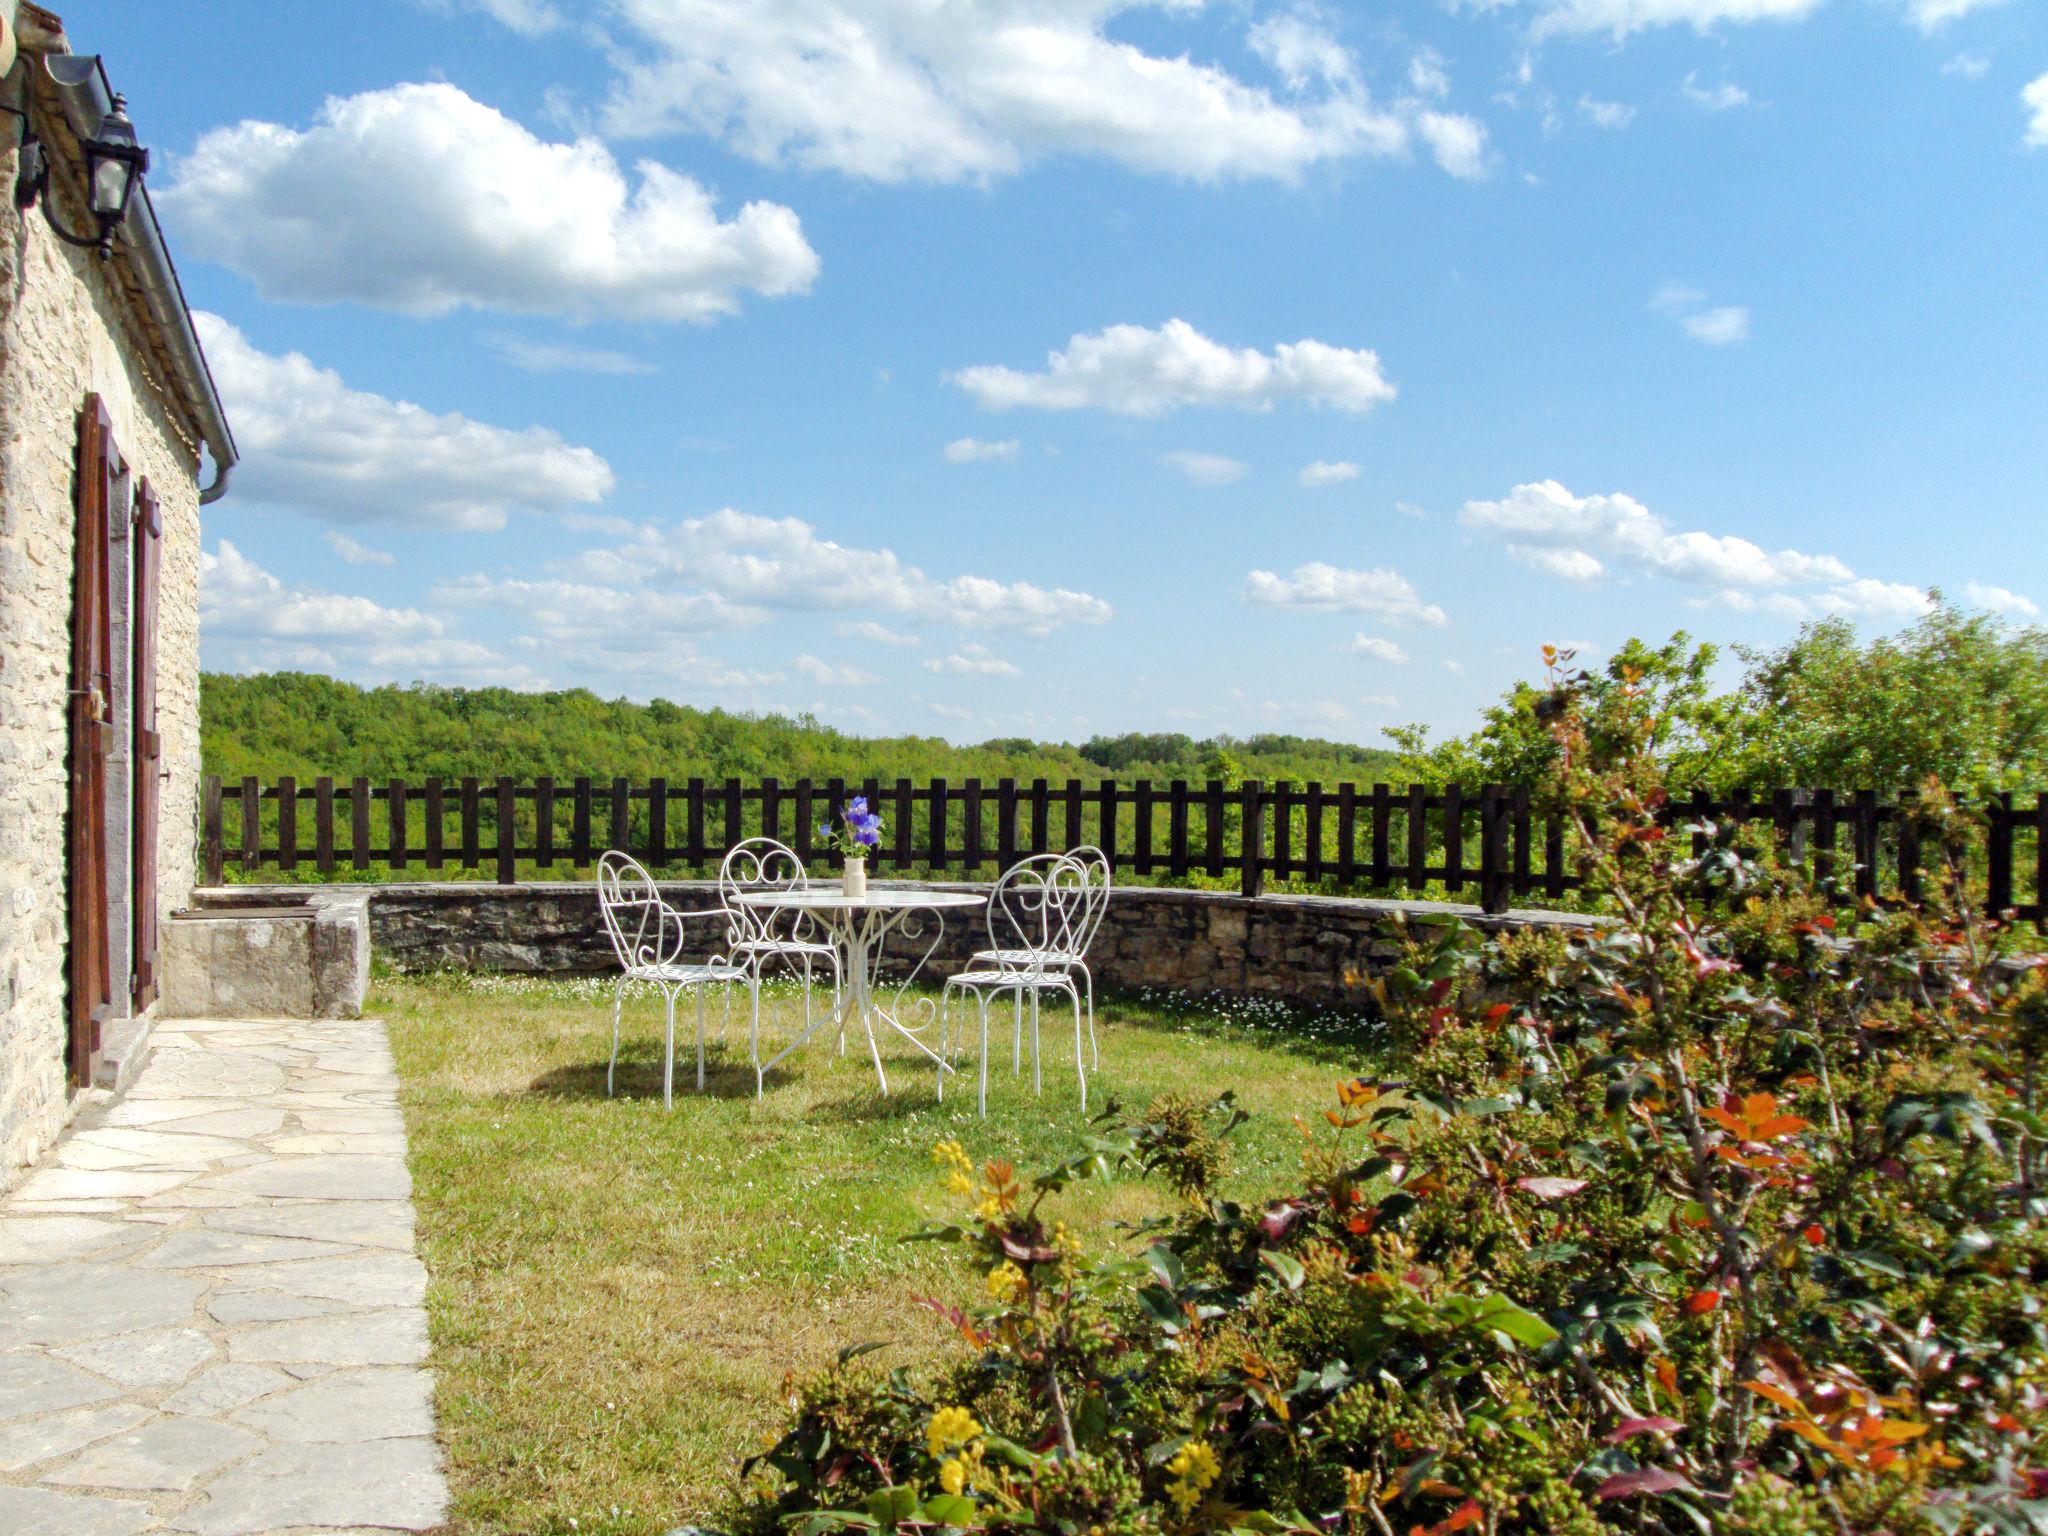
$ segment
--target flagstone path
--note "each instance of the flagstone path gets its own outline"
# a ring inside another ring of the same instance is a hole
[[[432,1420],[422,1266],[417,1258],[396,1077],[382,1023],[371,1021],[170,1021],[157,1024],[151,1057],[122,1101],[89,1114],[0,1205],[0,1531],[10,1536],[135,1536],[148,1532],[241,1536],[432,1529],[446,1518],[446,1494]]]

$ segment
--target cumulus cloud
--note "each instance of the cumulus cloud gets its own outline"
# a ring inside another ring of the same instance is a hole
[[[1448,174],[1463,179],[1479,179],[1485,177],[1488,167],[1488,136],[1484,125],[1469,116],[1424,109],[1415,116],[1415,128],[1440,168]]]
[[[1800,620],[1827,615],[1894,623],[1921,617],[1934,607],[1930,593],[1911,585],[1861,577],[1841,585],[1805,594],[1725,590],[1695,601],[1697,606],[1718,605],[1741,611],[1760,611]]]
[[[1103,157],[1134,170],[1204,181],[1296,178],[1315,166],[1360,156],[1399,157],[1409,152],[1417,102],[1374,102],[1351,53],[1305,10],[1270,15],[1250,27],[1244,41],[1271,79],[1252,79],[1168,46],[1156,52],[1108,33],[1125,15],[1155,9],[1150,0],[1091,0],[1028,7],[1011,0],[953,0],[941,7],[910,0],[618,0],[616,12],[636,37],[601,113],[606,129],[621,135],[705,133],[759,163],[831,170],[876,181],[989,181],[1053,156]]]
[[[189,251],[249,276],[266,299],[306,302],[352,301],[424,316],[465,306],[577,316],[612,314],[643,320],[705,321],[737,310],[741,294],[784,295],[808,290],[820,267],[793,211],[776,203],[752,201],[723,221],[704,186],[651,160],[639,163],[633,184],[599,140],[550,143],[450,84],[408,84],[327,101],[311,128],[251,120],[207,132],[177,164],[177,181],[155,194]]]
[[[1910,18],[1922,32],[1930,35],[1940,30],[1950,22],[1970,13],[2005,3],[2005,0],[1912,0],[1907,9]]]
[[[2007,614],[2030,618],[2039,617],[2042,611],[2036,602],[2005,587],[1972,581],[1965,584],[1962,590],[1966,601],[1975,607],[1999,614]]]
[[[793,659],[789,669],[804,680],[828,687],[857,687],[870,685],[878,681],[875,676],[852,664],[840,662],[830,662],[806,652]]]
[[[443,619],[411,607],[391,607],[365,597],[286,583],[224,538],[200,556],[200,611],[207,665],[233,671],[287,668],[324,671],[366,682],[405,681],[431,676],[444,681],[517,687],[538,686],[542,680],[529,668],[508,660],[490,647],[447,634]]]
[[[657,372],[653,364],[618,351],[556,342],[540,342],[501,333],[486,342],[499,357],[522,371],[537,373],[577,372],[604,375],[642,375]]]
[[[1532,31],[1539,38],[1554,34],[1607,33],[1619,40],[1639,30],[1670,26],[1688,26],[1703,34],[1721,25],[1743,25],[1757,22],[1802,20],[1816,9],[1820,0],[1554,0],[1539,14]]]
[[[1243,590],[1244,600],[1255,605],[1310,610],[1349,612],[1366,615],[1395,627],[1442,627],[1449,621],[1441,607],[1424,602],[1412,584],[1397,571],[1385,567],[1360,570],[1339,568],[1320,561],[1302,564],[1286,577],[1263,569],[1249,572]]]
[[[1354,636],[1347,649],[1353,654],[1361,655],[1392,664],[1405,664],[1409,659],[1407,653],[1397,644],[1390,640],[1361,633]]]
[[[2029,118],[2023,141],[2029,148],[2048,148],[2048,73],[2044,73],[2025,86],[2021,93],[2021,100]]]
[[[1747,339],[1751,314],[1746,306],[1709,306],[1705,292],[1680,284],[1666,283],[1652,295],[1650,309],[1672,319],[1689,338],[1709,346],[1724,346]]]
[[[1675,530],[1636,499],[1622,494],[1577,496],[1554,480],[1519,485],[1499,501],[1467,501],[1460,515],[1463,525],[1502,541],[1513,559],[1571,582],[1590,582],[1608,574],[1611,568],[1729,589],[1773,588],[1852,579],[1850,569],[1839,559],[1786,549],[1772,553],[1741,537]]]
[[[942,658],[927,659],[922,664],[925,670],[939,675],[1012,677],[1020,675],[1020,669],[1010,662],[995,655],[982,645],[971,643]]]
[[[774,519],[727,509],[667,526],[643,525],[623,544],[584,552],[564,563],[561,577],[623,592],[661,591],[659,606],[675,601],[672,594],[694,592],[714,600],[737,622],[757,621],[773,612],[864,609],[968,627],[1046,633],[1069,625],[1104,623],[1111,615],[1110,604],[1088,593],[973,575],[936,579],[887,550],[843,546],[819,537],[812,525],[795,518]]]
[[[1717,112],[1729,110],[1750,104],[1751,98],[1747,90],[1728,81],[1710,85],[1700,84],[1695,73],[1688,73],[1681,88],[1687,100],[1707,111]]]
[[[1214,488],[1241,480],[1250,467],[1242,461],[1225,456],[1195,451],[1181,450],[1160,455],[1160,462],[1197,487]]]
[[[1361,472],[1359,464],[1349,461],[1331,461],[1317,460],[1305,466],[1297,476],[1300,485],[1310,488],[1322,488],[1357,478]]]
[[[1315,340],[1279,344],[1268,354],[1253,348],[1233,349],[1210,339],[1183,320],[1173,319],[1157,329],[1122,323],[1099,332],[1073,335],[1065,349],[1049,353],[1045,371],[1033,373],[998,365],[978,365],[946,376],[990,410],[1023,406],[1059,410],[1092,409],[1151,418],[1185,406],[1228,406],[1265,412],[1281,401],[1298,401],[1360,414],[1396,396],[1373,350],[1340,348]]]
[[[1627,127],[1635,117],[1638,110],[1632,105],[1615,101],[1598,100],[1582,94],[1577,105],[1582,116],[1595,127],[1608,130],[1614,130]]]
[[[835,627],[835,633],[841,637],[866,641],[896,648],[917,648],[923,643],[919,637],[902,633],[870,620],[844,622]]]
[[[984,441],[969,436],[956,439],[946,444],[942,450],[943,457],[950,463],[960,464],[991,461],[1015,461],[1021,446],[1019,440]]]
[[[399,522],[454,529],[501,528],[511,510],[555,512],[601,500],[613,488],[614,476],[605,459],[543,427],[501,428],[351,388],[332,370],[319,368],[299,352],[275,355],[259,351],[232,323],[200,311],[194,321],[243,451],[236,484],[239,495],[341,523]]]
[[[326,543],[345,564],[360,567],[371,566],[388,568],[396,565],[396,557],[389,552],[368,546],[338,530],[331,530],[325,536]]]

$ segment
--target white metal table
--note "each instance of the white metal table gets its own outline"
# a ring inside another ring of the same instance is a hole
[[[902,997],[944,937],[944,910],[986,906],[987,896],[904,885],[870,887],[863,896],[849,896],[841,889],[823,886],[742,893],[737,899],[748,907],[788,910],[808,914],[827,929],[832,943],[841,950],[846,983],[840,1005],[811,1025],[768,1061],[757,1063],[757,1091],[766,1073],[825,1027],[857,1019],[866,1034],[882,1091],[889,1091],[876,1031],[877,1021],[901,1034],[934,1062],[941,1072],[954,1070],[920,1034],[925,1025],[905,1024]],[[916,940],[929,928],[932,937],[910,973],[895,985],[892,1006],[886,1006],[876,997],[884,939],[898,931]]]

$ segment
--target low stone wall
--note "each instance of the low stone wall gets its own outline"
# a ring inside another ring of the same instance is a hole
[[[1278,895],[1249,898],[1222,892],[1131,887],[1115,891],[1090,957],[1097,983],[1106,987],[1155,987],[1226,996],[1270,998],[1321,1007],[1360,1007],[1356,977],[1382,968],[1397,955],[1404,922],[1424,913],[1456,914],[1480,929],[1586,925],[1586,917],[1524,910],[1491,917],[1466,905]],[[397,971],[462,968],[546,975],[594,974],[614,968],[591,883],[540,883],[512,886],[463,882],[324,887],[368,897],[373,952]],[[988,941],[982,913],[951,913],[927,974],[941,978]],[[237,886],[199,892],[204,904],[268,904],[306,888]],[[717,905],[710,882],[672,882],[662,886],[669,901],[685,911]],[[893,935],[885,953],[899,973],[930,941],[905,934]],[[724,937],[718,923],[706,922],[702,947],[707,953]],[[949,884],[944,889],[986,892],[987,885]]]

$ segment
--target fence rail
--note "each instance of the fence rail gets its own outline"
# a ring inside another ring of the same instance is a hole
[[[623,849],[657,870],[710,870],[737,841],[763,835],[786,841],[806,863],[839,864],[838,854],[816,847],[816,826],[851,794],[864,794],[888,825],[873,862],[878,871],[978,874],[1007,868],[1021,857],[1092,843],[1105,849],[1122,875],[1235,879],[1244,895],[1259,895],[1268,877],[1382,892],[1419,892],[1437,884],[1455,898],[1474,891],[1486,911],[1505,911],[1517,895],[1557,899],[1579,885],[1564,819],[1532,808],[1528,790],[1510,786],[1344,784],[1032,781],[782,780],[553,779],[227,780],[208,775],[202,792],[202,864],[208,884],[278,872],[492,870],[498,883],[517,883],[522,870],[586,869],[605,848]],[[1769,830],[1787,855],[1838,884],[1845,899],[1918,900],[1927,865],[1907,795],[1886,801],[1871,791],[1789,790],[1674,799],[1664,814],[1673,827],[1708,821]],[[2026,806],[2005,793],[1984,804],[1986,835],[1978,867],[1987,909],[2041,922],[2048,883],[2048,793]]]

